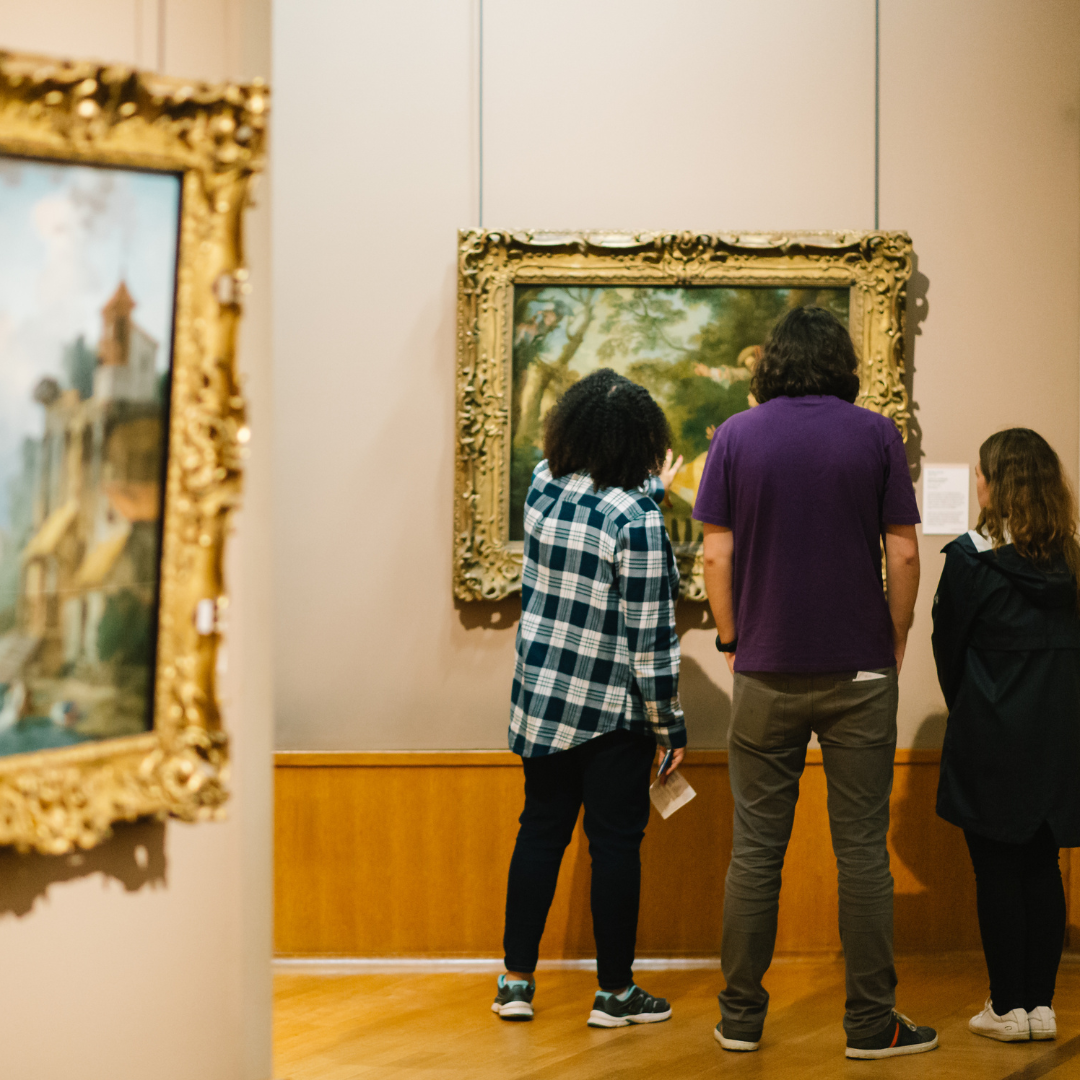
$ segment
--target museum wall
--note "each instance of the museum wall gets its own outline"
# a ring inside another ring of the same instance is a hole
[[[269,208],[259,208],[248,219],[249,256],[254,287],[241,334],[241,360],[254,435],[243,502],[228,555],[227,580],[232,599],[222,697],[232,741],[231,798],[225,822],[191,826],[175,822],[117,826],[114,839],[89,852],[62,859],[0,851],[0,1030],[3,1034],[1,1075],[7,1080],[217,1080],[270,1080],[271,815],[272,683],[270,676],[271,597],[269,519],[270,515]],[[113,59],[195,78],[218,79],[269,74],[270,3],[257,0],[35,0],[33,4],[0,0],[0,48]]]
[[[1058,451],[1075,486],[1077,480],[1080,306],[1080,6],[1065,0],[972,4],[934,0],[886,0],[882,4],[881,225],[910,231],[919,260],[909,299],[916,462],[975,463],[979,444],[992,432],[1010,426],[1029,426],[1041,432]],[[907,745],[940,746],[945,716],[929,645],[933,593],[944,558],[938,553],[949,537],[922,537],[923,578],[909,658],[901,675],[901,734]],[[972,481],[970,523],[975,524],[977,509]]]
[[[275,648],[278,748],[288,750],[503,748],[518,603],[455,604],[450,593],[456,230],[480,221],[479,6],[476,0],[423,0],[407,5],[279,0],[275,5]],[[874,3],[869,0],[735,2],[731,0],[547,0],[542,6],[484,0],[482,222],[487,227],[758,228],[867,229],[874,225]],[[1067,0],[881,0],[881,227],[910,231],[919,258],[909,304],[909,370],[916,425],[910,448],[916,475],[921,462],[972,462],[982,438],[1003,425],[1034,425],[1055,444],[1075,480],[1078,462],[1080,211],[1079,7]],[[731,686],[700,605],[683,604],[679,614],[684,650],[683,694],[694,747],[724,747]],[[924,582],[901,686],[900,746],[934,747],[940,743],[943,713],[929,649],[930,611],[942,537],[922,539]]]

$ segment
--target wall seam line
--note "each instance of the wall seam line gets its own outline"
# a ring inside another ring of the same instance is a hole
[[[479,143],[478,219],[480,228],[483,229],[484,169],[484,65],[484,0],[479,0],[479,10],[478,33],[479,42],[478,55],[478,109]]]
[[[878,231],[880,227],[879,218],[880,196],[880,0],[875,0],[875,70],[874,93],[874,229]]]

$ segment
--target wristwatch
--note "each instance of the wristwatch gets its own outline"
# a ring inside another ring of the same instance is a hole
[[[715,643],[717,650],[723,653],[736,653],[737,641],[738,641],[737,636],[729,643],[722,642],[720,635],[717,634]]]

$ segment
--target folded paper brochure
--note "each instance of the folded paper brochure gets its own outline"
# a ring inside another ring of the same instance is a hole
[[[678,771],[668,777],[666,784],[661,784],[658,780],[654,781],[650,787],[650,798],[662,818],[666,819],[677,810],[694,798],[696,793]]]

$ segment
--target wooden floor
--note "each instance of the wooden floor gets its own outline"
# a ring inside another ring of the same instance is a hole
[[[761,1051],[743,1055],[724,1052],[713,1039],[721,974],[713,970],[638,970],[636,979],[651,993],[671,999],[675,1016],[667,1023],[603,1031],[585,1026],[595,986],[594,975],[586,971],[540,971],[534,1022],[503,1022],[489,1010],[495,982],[494,973],[374,973],[339,975],[280,973],[275,976],[275,1080],[357,1080],[361,1078],[508,1080],[630,1080],[660,1077],[794,1077],[821,1080],[873,1073],[874,1079],[1067,1080],[1080,1079],[1080,962],[1068,958],[1061,969],[1056,1000],[1059,1034],[1057,1042],[1001,1044],[968,1033],[967,1020],[982,1007],[987,979],[981,954],[911,957],[899,961],[898,1008],[917,1022],[938,1028],[941,1048],[917,1057],[875,1062],[848,1061],[843,1057],[843,963],[831,960],[777,960],[765,980],[772,999]]]

